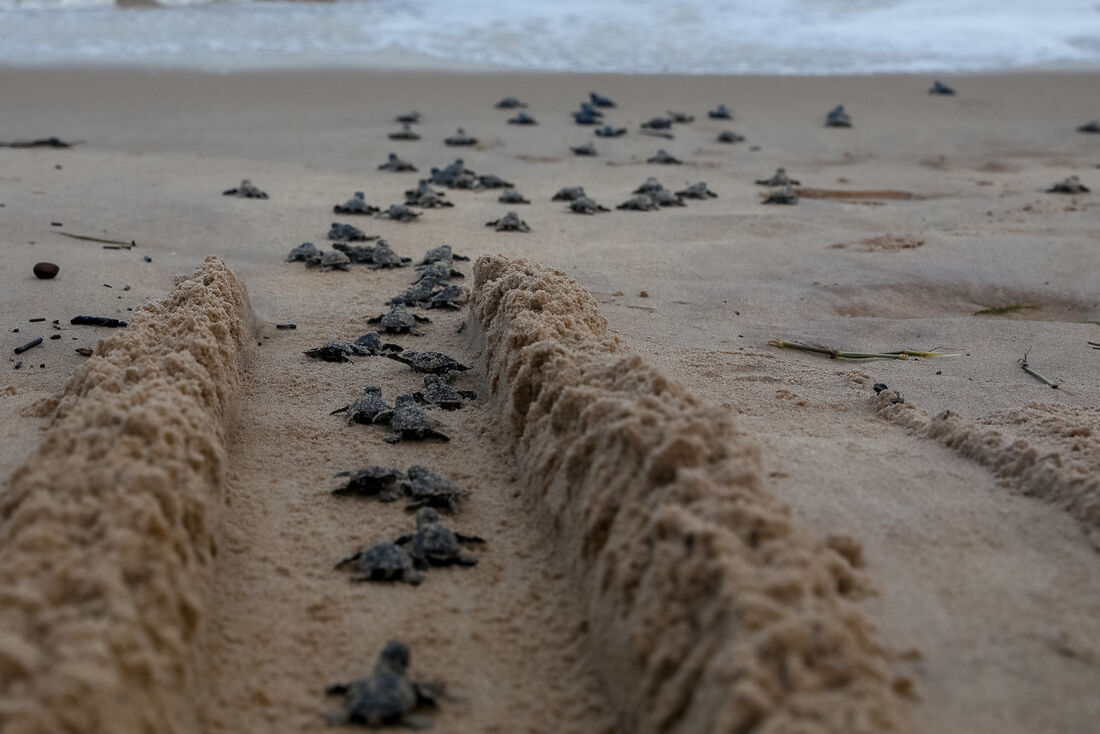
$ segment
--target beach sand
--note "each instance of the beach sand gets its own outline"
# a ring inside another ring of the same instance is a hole
[[[304,240],[323,246],[330,221],[351,221],[412,259],[445,242],[467,256],[501,253],[560,270],[595,298],[612,340],[720,411],[745,453],[743,480],[763,505],[789,504],[791,547],[810,554],[836,535],[855,540],[863,598],[824,604],[820,614],[872,632],[852,660],[867,664],[855,711],[886,711],[900,730],[981,732],[1088,731],[1100,717],[1100,574],[1098,359],[1100,235],[1100,137],[1074,131],[1096,115],[1094,74],[1024,74],[954,77],[955,98],[930,97],[926,77],[806,78],[634,77],[534,74],[318,71],[220,75],[109,70],[0,70],[0,141],[51,136],[84,141],[73,150],[0,150],[0,297],[7,376],[0,380],[0,457],[6,498],[18,488],[8,475],[35,456],[51,422],[41,400],[60,394],[108,329],[67,325],[77,313],[130,318],[128,309],[163,298],[208,255],[220,256],[247,289],[260,335],[242,346],[237,418],[227,415],[223,499],[212,535],[217,539],[186,676],[197,705],[198,728],[208,732],[325,731],[323,687],[364,672],[388,638],[411,643],[413,676],[446,680],[453,697],[436,716],[439,731],[624,731],[631,706],[640,731],[705,731],[696,720],[649,712],[669,703],[660,690],[637,689],[646,667],[620,663],[607,615],[630,609],[591,581],[609,561],[589,558],[562,518],[587,510],[554,500],[560,490],[532,468],[539,452],[512,421],[506,385],[490,379],[509,352],[469,313],[433,313],[424,337],[396,337],[407,349],[440,349],[476,366],[455,382],[480,394],[474,405],[442,416],[453,437],[449,444],[382,443],[383,431],[327,415],[373,383],[389,397],[420,384],[401,364],[372,357],[341,365],[310,361],[300,352],[335,337],[354,338],[412,278],[410,270],[319,273],[283,259]],[[420,587],[352,585],[332,564],[361,545],[408,531],[413,520],[399,508],[332,498],[333,473],[370,463],[432,466],[475,492],[452,526],[487,537],[477,568],[432,570]],[[420,176],[461,156],[474,171],[505,177],[534,203],[515,207],[496,203],[497,192],[448,191],[454,209],[433,209],[411,224],[333,216],[330,208],[360,190],[375,205],[398,204]],[[703,179],[720,197],[660,211],[574,216],[550,196],[574,184],[611,209],[650,175],[674,189]],[[857,351],[934,348],[960,357],[848,362],[767,345],[777,338]],[[566,115],[593,89],[619,102],[608,118],[632,132],[615,140],[598,139]],[[763,207],[754,182],[782,166],[810,191],[795,207]],[[34,682],[38,658],[20,642],[1,638],[0,672]],[[670,109],[697,115],[668,141],[636,135],[637,123]],[[790,701],[763,682],[758,693],[762,720],[782,731]],[[525,99],[539,126],[513,127],[493,104],[507,94]],[[415,109],[425,115],[418,142],[391,142],[392,116]],[[499,234],[483,225],[514,208],[532,232]],[[1058,197],[1042,190],[1069,175],[1079,175],[1094,194]],[[266,202],[220,196],[245,177],[271,194]],[[854,119],[850,131],[823,128],[824,113],[842,102]],[[449,149],[441,141],[460,125],[482,142],[476,149]],[[376,171],[391,150],[420,167],[421,174]],[[137,242],[131,251],[58,236],[62,232]],[[40,282],[30,272],[38,260],[60,265],[58,278]],[[686,161],[681,167],[645,164],[659,147]],[[1016,366],[1026,351],[1032,368],[1060,383],[1055,391]],[[705,111],[723,101],[735,111],[733,122],[707,120]],[[683,711],[716,710],[710,687]],[[598,157],[573,157],[567,147],[592,140]],[[713,141],[726,128],[747,137],[735,146]],[[885,685],[894,691],[889,703],[862,709]],[[9,351],[38,335],[48,340],[22,356]],[[768,565],[749,555],[746,567],[766,581]],[[722,680],[704,661],[695,683]],[[1007,306],[1025,307],[1000,316],[976,312]],[[808,678],[793,675],[784,684],[796,693]],[[458,265],[473,287],[474,262]],[[19,693],[8,677],[0,701]]]

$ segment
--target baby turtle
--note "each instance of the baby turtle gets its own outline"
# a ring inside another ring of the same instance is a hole
[[[402,334],[406,333],[415,336],[422,336],[421,332],[415,330],[416,323],[430,323],[430,319],[409,312],[407,308],[402,301],[396,299],[391,302],[391,309],[386,313],[374,317],[367,320],[368,323],[380,325],[383,332],[393,334]]]
[[[467,135],[463,128],[457,128],[456,133],[444,140],[444,143],[449,146],[473,146],[477,144],[478,139]]]
[[[521,220],[515,212],[509,212],[499,219],[487,222],[486,226],[494,227],[496,231],[516,231],[526,233],[532,231],[525,221]]]
[[[675,193],[677,197],[692,199],[704,200],[708,198],[716,198],[719,196],[708,188],[706,182],[701,181]]]
[[[455,511],[460,503],[469,498],[470,491],[459,487],[445,478],[422,466],[416,465],[408,469],[408,479],[404,481],[402,486],[411,503],[405,509],[418,509],[422,507],[430,507],[449,512]]]
[[[717,137],[717,142],[731,144],[742,142],[746,139],[744,136],[732,131],[722,131]]]
[[[408,365],[414,372],[432,374],[448,377],[453,372],[470,370],[468,366],[463,365],[447,355],[437,352],[418,352],[409,350],[399,354],[390,354],[385,356]]]
[[[682,207],[686,205],[680,197],[672,192],[662,188],[647,195],[660,207],[677,206]]]
[[[430,183],[428,179],[421,179],[416,189],[410,189],[405,191],[405,205],[423,208],[441,208],[454,206],[451,202],[444,200],[445,193],[437,191],[431,188]]]
[[[658,191],[664,190],[663,185],[654,177],[647,177],[645,182],[632,192],[634,194],[651,194]]]
[[[394,410],[390,422],[394,433],[382,439],[388,443],[395,443],[405,440],[415,440],[438,439],[444,441],[450,441],[449,437],[440,430],[446,426],[430,417],[422,410],[416,406],[414,396],[406,394],[396,396]],[[409,478],[413,479],[413,469],[409,469]],[[420,506],[411,503],[410,508]]]
[[[843,105],[839,105],[829,112],[825,124],[826,127],[843,127],[848,128],[852,127],[850,116],[847,114]]]
[[[395,117],[395,122],[406,124],[415,124],[421,122],[422,115],[417,111],[402,114]]]
[[[368,266],[371,270],[384,269],[400,268],[407,267],[411,262],[411,258],[403,257],[394,252],[385,240],[379,239],[375,246],[372,261]]]
[[[427,403],[448,410],[454,410],[462,407],[465,400],[474,400],[477,396],[475,392],[466,390],[457,390],[449,385],[445,378],[435,374],[425,374],[423,382],[423,390],[413,393],[414,399],[420,403]]]
[[[389,153],[387,162],[379,165],[377,169],[392,172],[414,172],[418,169],[412,164],[399,158],[396,153]]]
[[[671,111],[666,111],[671,123],[682,124],[692,123],[695,119],[694,116],[689,114]]]
[[[499,109],[518,109],[527,107],[526,103],[521,102],[520,100],[514,97],[505,97],[494,106]]]
[[[324,252],[319,262],[320,269],[324,271],[331,270],[349,271],[350,259],[346,254],[338,250]],[[310,264],[307,260],[307,265]]]
[[[466,300],[466,293],[459,285],[444,285],[440,290],[433,292],[430,299],[425,305],[426,308],[431,309],[441,308],[444,309],[459,309]]]
[[[509,188],[513,188],[514,184],[494,175],[489,174],[478,176],[479,187],[487,189]]]
[[[248,179],[242,181],[238,187],[223,191],[223,195],[228,196],[233,196],[241,198],[269,199],[268,194],[254,186]]]
[[[420,139],[420,135],[415,132],[409,123],[405,123],[400,131],[390,133],[388,136],[390,140],[405,140],[414,141]]]
[[[578,146],[570,146],[570,149],[573,154],[580,156],[597,156],[598,154],[596,149],[593,143],[589,142]]]
[[[416,532],[399,537],[393,542],[406,550],[417,567],[461,565],[469,567],[477,564],[477,558],[466,554],[461,544],[484,544],[484,540],[477,536],[468,536],[454,531],[442,524],[438,512],[430,507],[421,507],[416,514]]]
[[[1089,188],[1082,184],[1078,176],[1074,175],[1052,185],[1053,186],[1045,191],[1048,193],[1079,194],[1091,192]]]
[[[716,119],[733,120],[733,112],[723,104],[719,104],[718,107],[712,110],[708,111],[708,117],[712,119]]]
[[[428,282],[434,284],[439,284],[451,278],[465,278],[464,274],[452,268],[453,262],[444,260],[430,263],[430,264],[417,266],[421,272],[413,283]]]
[[[391,303],[402,303],[407,306],[422,306],[429,302],[436,289],[437,285],[435,281],[420,281],[407,288],[403,293],[389,301]]]
[[[385,210],[376,215],[376,218],[383,219],[388,219],[404,223],[412,222],[422,214],[413,211],[406,206],[394,204],[390,206]]]
[[[1100,133],[1100,121],[1094,120],[1086,123],[1078,127],[1076,131],[1083,133],[1091,133],[1093,134]]]
[[[617,106],[612,100],[607,97],[599,95],[595,92],[590,92],[590,102],[594,107],[603,108],[613,108]]]
[[[532,203],[519,192],[513,188],[506,188],[498,198],[498,203],[511,204],[529,204]]]
[[[333,725],[358,724],[373,727],[400,725],[413,730],[421,730],[431,727],[430,720],[410,715],[422,707],[437,707],[442,691],[440,685],[411,680],[408,674],[410,655],[409,647],[400,641],[390,641],[383,650],[369,677],[346,683],[339,683],[326,687],[326,696],[343,696],[343,712],[326,715],[325,719]]]
[[[575,187],[566,187],[561,189],[552,197],[552,201],[572,201],[586,196],[583,186],[577,186]]]
[[[422,580],[422,576],[416,569],[413,557],[397,543],[389,542],[382,542],[343,558],[334,567],[338,570],[349,567],[353,574],[350,581],[356,582],[377,581],[403,581],[412,585],[418,585]]]
[[[659,149],[655,155],[647,159],[646,162],[650,164],[682,164],[682,161],[673,156],[663,149]]]
[[[436,262],[455,261],[469,261],[469,257],[454,253],[450,245],[446,244],[430,249],[426,252],[423,259],[416,267],[426,266]]]
[[[354,423],[363,424],[382,424],[390,422],[394,413],[394,408],[385,403],[381,396],[381,388],[376,386],[370,386],[364,389],[363,395],[357,398],[351,403],[330,413],[332,415],[347,413],[347,421],[349,425]]]
[[[351,471],[338,472],[335,477],[346,478],[340,486],[332,490],[332,494],[338,496],[346,496],[350,495],[375,497],[382,502],[392,502],[404,495],[404,489],[400,483],[406,478],[405,473],[396,469],[377,466],[370,466]]]
[[[522,125],[536,125],[538,124],[536,120],[525,112],[520,112],[514,117],[507,120],[507,124]]]
[[[379,208],[368,204],[365,200],[363,192],[355,192],[353,197],[342,205],[338,204],[333,207],[334,213],[349,215],[368,215],[380,212]]]
[[[929,95],[938,95],[955,96],[955,90],[939,81],[937,79],[928,91]]]
[[[800,185],[800,181],[789,178],[784,168],[779,166],[771,178],[765,179],[755,180],[756,185],[770,186],[770,187],[791,185],[796,186]]]
[[[308,263],[319,264],[322,254],[312,242],[305,242],[291,250],[287,257],[287,262],[304,261]]]
[[[355,241],[364,241],[377,239],[377,236],[368,236],[361,230],[352,225],[333,222],[327,235],[329,240],[350,242]]]
[[[581,110],[573,113],[574,120],[577,125],[597,125],[601,123],[601,117],[598,112]]]
[[[574,213],[587,215],[611,211],[600,205],[592,199],[582,195],[582,197],[572,200],[569,205],[570,210]]]
[[[376,356],[384,352],[402,352],[404,348],[396,344],[382,342],[380,334],[375,331],[371,331],[359,336],[352,345],[357,355]]]
[[[644,122],[639,126],[643,129],[652,130],[666,130],[671,128],[673,122],[670,118],[662,117],[656,117]]]
[[[619,137],[626,134],[627,130],[626,128],[615,128],[609,125],[604,125],[604,126],[595,130],[595,135],[600,137],[609,138]]]
[[[791,186],[787,185],[772,190],[762,202],[764,204],[794,205],[798,203],[798,197],[796,192]]]
[[[648,194],[640,194],[634,196],[616,207],[619,210],[647,211],[656,211],[659,207]]]
[[[310,349],[303,352],[306,356],[328,362],[339,363],[350,362],[349,357],[358,354],[353,346],[347,343],[333,340],[328,342],[320,347]]]

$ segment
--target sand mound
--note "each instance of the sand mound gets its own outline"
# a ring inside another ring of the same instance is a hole
[[[139,308],[128,328],[100,342],[95,354],[73,377],[61,398],[46,440],[12,477],[9,491],[0,501],[0,728],[7,734],[54,732],[196,732],[190,651],[203,614],[205,582],[216,548],[213,536],[225,459],[224,434],[235,404],[244,317],[250,313],[245,291],[222,261],[210,257],[192,276],[179,278],[168,298]]]
[[[881,732],[901,729],[900,702],[892,687],[887,655],[853,601],[867,590],[859,571],[859,544],[845,537],[819,542],[793,523],[785,506],[763,491],[757,448],[735,430],[726,410],[703,404],[638,357],[622,351],[609,332],[593,298],[560,272],[495,255],[477,261],[473,314],[482,326],[490,385],[508,424],[522,478],[544,512],[586,602],[594,657],[625,731],[655,732]]]

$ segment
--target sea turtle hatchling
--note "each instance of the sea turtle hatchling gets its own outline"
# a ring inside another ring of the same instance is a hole
[[[393,414],[389,422],[393,432],[382,440],[388,443],[395,443],[405,440],[417,440],[438,439],[444,441],[449,441],[450,437],[440,431],[446,426],[427,415],[423,410],[416,406],[415,398],[410,393],[396,396]],[[409,475],[410,479],[414,476],[410,468]]]
[[[406,124],[416,124],[421,122],[422,116],[418,111],[413,111],[411,112],[402,114],[395,117],[395,122]]]
[[[373,465],[350,471],[340,472],[334,476],[341,479],[341,484],[330,492],[335,496],[360,496],[373,497],[383,502],[394,502],[405,494],[401,483],[406,477],[405,473],[397,469]]]
[[[498,102],[495,106],[498,109],[514,109],[525,108],[527,107],[526,103],[521,102],[520,100],[514,97],[505,97]]]
[[[645,182],[632,192],[634,194],[651,194],[657,191],[664,190],[665,187],[654,177],[647,177]]]
[[[393,172],[414,172],[418,170],[414,165],[402,159],[394,153],[388,153],[388,158],[386,162],[378,166],[378,170]]]
[[[519,112],[516,116],[507,120],[508,124],[529,126],[538,124],[536,119],[524,112]]]
[[[405,123],[400,131],[393,132],[388,135],[389,139],[393,140],[414,141],[420,139],[420,135],[415,132],[409,123]]]
[[[647,194],[659,207],[678,206],[682,207],[687,205],[677,194],[662,188]]]
[[[494,227],[497,232],[507,231],[515,231],[527,233],[531,231],[527,223],[519,218],[515,212],[509,212],[501,218],[487,222],[485,226]]]
[[[333,340],[319,347],[313,348],[305,351],[304,354],[309,357],[323,361],[335,363],[344,363],[350,361],[349,357],[358,354],[353,346],[345,342]]]
[[[839,105],[827,114],[825,125],[827,127],[843,127],[848,128],[852,127],[852,122],[843,105]]]
[[[670,118],[664,117],[654,117],[640,124],[641,129],[653,130],[666,130],[671,128],[673,122]]]
[[[576,125],[597,125],[603,122],[599,112],[582,110],[572,113]]]
[[[514,184],[495,175],[489,174],[478,176],[478,183],[481,188],[488,189],[513,188]]]
[[[336,714],[327,714],[324,718],[332,725],[356,724],[374,727],[401,725],[414,731],[431,727],[431,720],[411,715],[420,708],[435,708],[442,693],[442,685],[415,681],[409,678],[410,652],[408,646],[399,641],[391,641],[385,646],[369,676],[346,683],[340,683],[328,686],[325,691],[328,696],[343,696],[343,710]]]
[[[332,212],[347,215],[371,215],[381,210],[377,207],[369,204],[365,200],[363,192],[355,192],[352,198],[347,201],[343,204],[334,205]]]
[[[444,286],[437,291],[433,292],[425,307],[429,309],[445,309],[456,310],[462,306],[466,300],[466,292],[459,286],[451,284]]]
[[[463,544],[485,544],[484,539],[456,532],[445,526],[442,522],[437,511],[431,507],[422,507],[416,511],[416,531],[397,538],[394,543],[406,550],[418,568],[426,568],[430,566],[445,566],[456,565],[469,567],[478,564],[478,559],[464,552]]]
[[[452,261],[436,261],[429,264],[417,266],[420,273],[413,283],[428,282],[435,284],[439,284],[452,278],[465,278],[464,274],[454,269]]]
[[[532,203],[519,192],[513,188],[506,188],[500,195],[498,198],[498,203],[509,204],[529,204]]]
[[[800,185],[800,181],[789,178],[784,167],[778,167],[772,177],[765,179],[754,180],[757,185],[768,186],[772,187],[779,186],[785,186],[789,185],[796,186]]]
[[[376,386],[365,387],[363,394],[347,405],[331,412],[330,416],[345,413],[349,425],[354,423],[363,424],[384,424],[390,422],[394,413],[394,408],[385,403],[381,396],[381,388]]]
[[[380,335],[377,331],[370,331],[356,338],[352,345],[357,355],[376,356],[385,352],[402,352],[404,348],[396,344],[383,342]]]
[[[449,356],[438,352],[420,352],[407,350],[399,354],[387,354],[390,358],[408,365],[412,370],[419,373],[432,374],[448,377],[453,372],[470,370],[470,368],[460,363]]]
[[[579,156],[588,156],[590,157],[599,155],[593,143],[588,142],[579,146],[570,146],[570,149],[573,154]]]
[[[684,113],[672,111],[666,111],[667,114],[672,123],[679,124],[686,124],[691,123],[695,120],[694,116]]]
[[[627,128],[616,128],[609,125],[605,125],[595,130],[595,135],[599,137],[610,138],[618,137],[627,134]]]
[[[744,136],[732,131],[727,130],[720,133],[717,137],[717,142],[729,144],[733,144],[745,141]]]
[[[1090,189],[1081,182],[1078,176],[1074,175],[1052,185],[1046,192],[1051,193],[1076,194],[1089,193]]]
[[[928,91],[928,94],[933,95],[953,96],[956,94],[954,89],[943,83],[937,80],[936,80]]]
[[[643,211],[655,211],[659,208],[649,194],[638,194],[619,205],[616,208],[620,210]]]
[[[287,257],[287,262],[303,261],[310,263],[319,264],[322,254],[312,242],[305,242],[291,250]]]
[[[673,164],[678,165],[683,163],[681,160],[668,153],[663,149],[659,149],[655,155],[647,159],[646,162],[650,164],[662,164],[666,165]]]
[[[223,195],[228,196],[233,196],[241,198],[268,199],[268,194],[252,184],[250,180],[244,179],[238,187],[223,191]]]
[[[450,244],[445,244],[428,250],[421,261],[417,264],[417,268],[423,267],[437,262],[456,261],[469,261],[470,257],[454,253]]]
[[[405,205],[423,208],[436,208],[453,207],[452,203],[444,199],[446,193],[432,189],[428,179],[421,179],[417,188],[411,189],[405,191]]]
[[[406,206],[395,204],[390,206],[385,210],[376,215],[376,218],[383,219],[388,219],[399,222],[406,223],[411,222],[421,216],[421,213],[415,212]]]
[[[685,188],[685,189],[675,192],[675,195],[682,198],[704,200],[708,198],[716,198],[719,196],[708,188],[706,182],[700,181]]]
[[[418,585],[422,580],[422,575],[417,571],[414,559],[406,550],[396,543],[390,542],[382,542],[356,552],[340,560],[334,568],[338,570],[348,568],[352,571],[351,582],[380,581],[403,581],[412,585]]]
[[[364,241],[378,239],[377,236],[368,236],[361,230],[352,225],[343,223],[337,223],[333,222],[327,235],[329,240],[345,242]]]
[[[383,332],[393,334],[409,334],[415,336],[423,336],[415,328],[418,323],[430,323],[430,319],[411,313],[400,299],[393,299],[389,312],[367,319],[368,323],[380,325]]]
[[[349,271],[350,260],[346,254],[338,250],[334,250],[323,253],[318,264],[321,271],[336,270]],[[307,266],[311,264],[311,261],[307,261]]]
[[[572,201],[586,196],[583,186],[576,186],[574,187],[566,187],[562,188],[552,197],[552,201]]]
[[[1095,134],[1100,133],[1100,121],[1096,120],[1092,120],[1076,128],[1078,132]]]
[[[613,108],[617,106],[610,98],[600,95],[595,92],[590,92],[590,102],[594,107],[603,108]]]
[[[708,117],[711,119],[716,119],[733,120],[733,112],[724,104],[719,104],[715,109],[708,111]]]
[[[761,203],[766,204],[793,205],[798,203],[798,195],[791,185],[787,185],[773,189]]]
[[[578,214],[590,215],[610,211],[609,209],[600,205],[592,199],[586,196],[582,196],[569,202],[569,207],[572,212]]]
[[[454,135],[445,138],[444,143],[449,146],[455,146],[459,147],[468,146],[473,146],[478,143],[478,139],[467,135],[464,129],[459,127]]]
[[[426,374],[424,377],[422,390],[414,393],[413,397],[417,402],[430,404],[446,410],[452,410],[461,408],[466,400],[475,400],[477,396],[475,392],[467,390],[458,390],[449,385],[445,378],[436,374]]]
[[[410,466],[407,472],[407,479],[402,482],[403,491],[410,501],[405,509],[418,509],[422,507],[430,507],[448,512],[454,512],[461,503],[469,498],[471,494],[469,490],[459,487],[449,480],[422,466]]]

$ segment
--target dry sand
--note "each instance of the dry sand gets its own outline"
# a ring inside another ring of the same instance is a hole
[[[701,398],[727,409],[712,414],[717,437],[731,419],[736,443],[758,452],[745,487],[791,505],[792,555],[834,536],[850,536],[862,550],[861,580],[876,593],[851,605],[851,624],[876,628],[867,643],[878,680],[912,680],[912,694],[886,705],[916,731],[1087,732],[1100,717],[1100,578],[1095,537],[1099,430],[1096,352],[1100,226],[1092,197],[1052,196],[1040,190],[1073,173],[1100,188],[1100,139],[1073,130],[1096,115],[1094,74],[953,78],[957,99],[928,97],[925,78],[797,79],[320,72],[228,76],[59,70],[0,72],[0,139],[61,136],[87,142],[69,151],[0,149],[0,302],[7,349],[57,332],[0,383],[0,462],[7,469],[35,461],[49,420],[33,414],[39,400],[61,393],[104,329],[62,326],[78,312],[114,316],[169,293],[175,273],[189,273],[209,254],[221,255],[244,284],[261,319],[299,324],[289,333],[266,326],[243,358],[239,419],[229,437],[221,519],[199,652],[200,729],[211,732],[322,731],[323,686],[363,671],[385,640],[398,635],[412,644],[414,675],[447,679],[455,697],[436,718],[443,731],[609,731],[635,714],[651,726],[676,689],[710,691],[677,711],[720,711],[708,671],[749,654],[706,657],[694,674],[655,692],[644,658],[622,665],[630,627],[593,624],[620,604],[592,585],[598,564],[573,553],[584,531],[576,522],[555,528],[540,477],[499,396],[490,399],[492,359],[458,382],[483,394],[475,405],[444,417],[455,438],[448,444],[385,446],[381,431],[325,415],[371,383],[392,394],[419,384],[400,364],[374,358],[341,365],[312,362],[300,352],[335,336],[355,337],[409,279],[409,271],[321,273],[281,261],[291,246],[324,238],[333,205],[361,189],[373,204],[397,203],[419,175],[375,171],[391,149],[426,170],[462,155],[472,169],[511,180],[534,204],[515,208],[534,232],[498,235],[482,225],[509,210],[491,193],[450,192],[455,209],[430,210],[415,224],[366,221],[406,257],[445,242],[469,256],[498,252],[559,268],[596,296],[611,337]],[[476,492],[452,524],[490,539],[476,568],[435,571],[417,588],[351,585],[331,564],[358,545],[405,531],[412,520],[398,508],[331,498],[332,473],[374,463],[429,463]],[[705,179],[721,198],[657,212],[576,216],[549,198],[560,186],[583,185],[598,202],[612,207],[651,174],[672,188]],[[848,363],[766,346],[775,336],[851,349],[940,348],[965,355],[951,359]],[[494,355],[460,314],[434,315],[428,336],[401,338],[474,361]],[[633,128],[628,137],[603,141],[565,116],[591,88],[620,101],[610,121]],[[812,190],[797,207],[760,207],[753,181],[779,166]],[[666,109],[693,111],[698,119],[668,142],[634,135],[635,124]],[[391,116],[414,108],[426,114],[420,143],[390,143]],[[521,96],[541,125],[517,129],[491,104],[504,95]],[[269,201],[232,200],[218,194],[247,176],[271,194]],[[475,151],[447,149],[440,141],[460,124],[486,144]],[[856,128],[826,131],[820,117],[838,102],[850,109]],[[133,251],[59,237],[58,231],[138,241]],[[12,696],[12,667],[31,654],[6,642],[3,695]],[[763,722],[783,730],[783,698],[762,696]],[[1015,366],[1027,348],[1031,365],[1061,383],[1054,392]],[[40,259],[62,266],[56,281],[36,281],[29,270]],[[643,163],[660,146],[688,162],[675,168]],[[735,108],[732,124],[701,119],[719,101]],[[914,408],[900,409],[869,388],[885,382]],[[601,155],[574,159],[567,149],[592,138]],[[722,128],[741,132],[747,142],[731,146],[712,142]],[[873,710],[875,695],[845,699],[856,713]],[[711,731],[702,715],[680,719],[685,731]],[[975,316],[980,309],[1028,305],[1006,316]],[[4,506],[18,498],[20,484],[5,478]],[[653,645],[675,645],[676,636],[657,631]],[[710,624],[685,639],[707,640]]]

